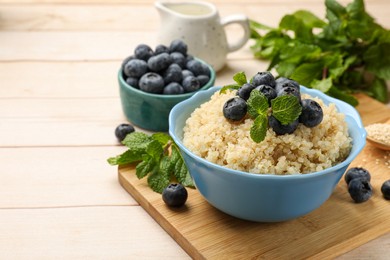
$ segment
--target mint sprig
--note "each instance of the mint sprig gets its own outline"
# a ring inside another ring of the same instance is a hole
[[[220,91],[221,94],[227,93],[225,92],[230,89],[234,89],[236,90],[240,88],[243,84],[247,83],[247,80],[245,72],[237,72],[233,77],[233,79],[236,83],[223,86]]]
[[[136,168],[136,176],[140,179],[147,177],[148,184],[154,192],[162,193],[163,189],[172,181],[177,181],[187,187],[194,187],[194,184],[181,155],[179,149],[170,136],[164,133],[157,133],[150,135],[140,132],[134,132],[127,135],[122,142],[129,149],[122,154],[106,159],[110,165],[123,165],[133,163],[137,163]]]
[[[301,114],[302,108],[297,97],[293,96],[285,95],[287,96],[281,96],[271,100],[272,114],[276,119],[284,125],[291,123],[297,119],[298,119],[299,115]]]

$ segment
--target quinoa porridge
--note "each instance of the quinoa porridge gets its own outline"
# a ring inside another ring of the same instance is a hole
[[[254,142],[250,136],[250,129],[254,121],[247,116],[242,123],[231,123],[223,117],[222,107],[225,102],[236,95],[236,91],[234,90],[221,95],[218,91],[212,95],[211,99],[195,110],[187,120],[184,129],[183,144],[195,154],[213,163],[233,169],[252,173],[287,174],[300,174],[323,170],[340,162],[346,158],[350,151],[352,141],[348,134],[348,128],[344,119],[344,115],[338,112],[334,104],[325,105],[321,99],[303,94],[301,98],[310,98],[318,102],[322,107],[324,116],[322,121],[317,127],[309,128],[300,124],[293,134],[278,135],[269,127],[265,139],[259,143]]]

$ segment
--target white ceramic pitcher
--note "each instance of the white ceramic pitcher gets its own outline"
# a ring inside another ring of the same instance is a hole
[[[250,36],[249,21],[245,15],[233,15],[220,19],[217,8],[212,4],[207,2],[193,1],[178,2],[156,1],[155,5],[161,17],[161,27],[158,36],[158,43],[169,45],[172,40],[181,39],[188,45],[188,53],[208,62],[217,71],[223,67],[226,61],[226,57],[229,52],[235,51],[242,47],[248,40]],[[238,23],[243,28],[244,34],[242,37],[233,43],[228,43],[224,27],[229,24]]]

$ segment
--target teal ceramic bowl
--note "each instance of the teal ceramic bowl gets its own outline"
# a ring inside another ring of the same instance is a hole
[[[173,108],[169,117],[169,132],[179,147],[196,187],[203,197],[212,205],[218,209],[230,215],[241,219],[260,222],[277,222],[289,220],[302,216],[318,208],[329,198],[340,179],[350,164],[364,147],[366,134],[359,114],[353,107],[346,103],[328,96],[319,91],[301,87],[301,92],[321,98],[326,104],[335,103],[338,110],[345,114],[345,119],[349,128],[349,133],[353,140],[352,150],[347,158],[342,162],[330,168],[317,172],[301,175],[286,175],[254,174],[230,169],[217,165],[197,156],[185,147],[182,142],[183,134],[183,128],[187,119],[195,108],[209,100],[211,95],[220,88],[214,87],[205,91],[201,91],[189,99],[180,103]]]
[[[176,95],[168,95],[147,93],[129,85],[125,81],[122,76],[122,70],[120,69],[118,73],[118,78],[120,90],[120,96],[122,109],[127,119],[133,124],[141,128],[152,131],[168,132],[168,117],[171,110],[176,104],[189,98],[199,91],[209,89],[215,83],[215,72],[209,64],[210,74],[210,81],[199,90],[194,92]]]

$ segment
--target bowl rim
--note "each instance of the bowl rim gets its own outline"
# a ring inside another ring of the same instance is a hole
[[[141,94],[145,96],[157,98],[187,98],[193,96],[195,92],[196,93],[200,91],[208,89],[212,87],[215,81],[216,75],[216,73],[212,66],[207,63],[204,61],[198,58],[194,57],[194,59],[199,61],[208,66],[208,67],[210,71],[210,78],[208,82],[198,90],[191,92],[180,94],[173,95],[173,94],[169,95],[165,94],[158,94],[150,93],[143,91],[128,84],[122,76],[122,67],[119,68],[118,73],[118,79],[121,85],[139,94]]]
[[[224,171],[224,174],[240,175],[249,178],[274,180],[279,179],[298,180],[302,180],[314,178],[336,172],[340,169],[347,166],[354,160],[364,147],[366,143],[366,132],[359,114],[356,109],[349,104],[341,100],[329,96],[321,91],[300,86],[304,90],[303,93],[320,98],[328,104],[331,103],[335,103],[337,110],[347,116],[351,116],[358,127],[358,137],[361,137],[361,142],[355,143],[353,138],[352,141],[352,147],[356,146],[343,161],[329,168],[319,171],[302,174],[297,174],[279,175],[267,173],[256,174],[233,169],[213,163],[195,154],[187,148],[185,147],[180,138],[175,135],[174,122],[174,115],[183,111],[183,108],[203,95],[211,97],[214,92],[219,91],[222,87],[215,86],[209,89],[197,92],[194,96],[175,105],[169,115],[169,133],[182,152],[183,152],[194,159],[200,161],[208,167],[213,168],[217,170]],[[340,108],[346,108],[347,114]]]

